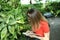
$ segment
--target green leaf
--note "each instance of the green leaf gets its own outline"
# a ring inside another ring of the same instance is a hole
[[[2,28],[6,27],[6,24],[3,23],[3,21],[0,25],[0,30],[2,30]]]
[[[20,20],[16,21],[18,23],[24,24],[25,23],[24,20],[23,16],[20,16]]]
[[[3,18],[5,23],[8,24],[9,22],[9,18],[7,17],[5,18]]]
[[[12,6],[12,2],[10,1],[6,3],[9,4],[11,6]]]
[[[20,20],[15,22],[23,24],[25,23],[24,20]]]
[[[9,34],[7,34],[4,38],[3,40],[9,40],[8,37]]]
[[[8,26],[9,32],[14,35],[15,28],[13,27],[15,26]]]
[[[17,39],[16,31],[13,36],[15,37],[13,38],[16,38]]]
[[[12,25],[16,24],[16,21],[14,20],[10,20],[10,23],[8,24]]]
[[[15,0],[10,0],[11,2],[15,2]]]
[[[0,16],[3,17],[7,16],[5,15],[1,12],[0,11]]]
[[[7,24],[12,25],[16,24],[16,20],[15,20],[13,15],[8,15],[11,16],[7,18],[10,20],[6,22],[10,22]]]
[[[19,29],[22,30],[25,28],[22,26],[20,26]]]
[[[0,18],[0,22],[4,21],[3,20],[3,18]]]
[[[6,36],[7,32],[7,28],[5,27],[1,32],[1,40]]]

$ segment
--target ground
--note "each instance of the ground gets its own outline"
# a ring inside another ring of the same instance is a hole
[[[53,18],[55,17],[51,18],[48,18],[48,21],[50,25],[50,40],[60,40],[60,18],[58,17]]]

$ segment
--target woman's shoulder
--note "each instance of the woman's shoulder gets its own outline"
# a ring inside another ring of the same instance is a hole
[[[40,23],[43,24],[48,24],[48,21],[42,20],[40,20]]]

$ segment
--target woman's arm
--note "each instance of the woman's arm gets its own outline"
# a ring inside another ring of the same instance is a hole
[[[43,34],[46,36],[42,37],[38,36],[35,34],[30,36],[36,38],[37,38],[41,40],[49,40],[50,36],[50,32],[46,33]]]
[[[44,38],[45,37],[41,37],[37,35],[34,33],[33,33],[29,35],[29,37],[34,38],[40,39],[40,40]]]
[[[43,40],[49,40],[50,36],[50,32],[46,33],[44,33],[45,37],[44,36]]]
[[[27,30],[29,31],[27,31],[24,33],[23,34],[32,38],[42,39],[44,37],[41,37],[37,35],[31,31]]]

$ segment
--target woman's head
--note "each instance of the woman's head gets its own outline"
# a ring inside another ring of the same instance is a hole
[[[41,13],[41,12],[35,9],[30,9],[27,11],[28,19],[32,25],[38,25],[40,21],[40,20],[44,20],[44,18]]]

